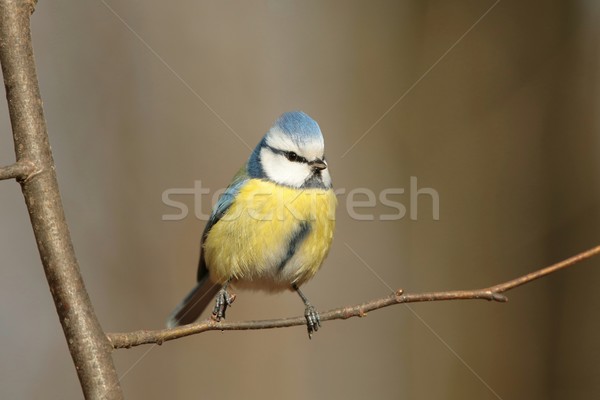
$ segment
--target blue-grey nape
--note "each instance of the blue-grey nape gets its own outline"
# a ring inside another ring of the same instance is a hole
[[[261,161],[260,156],[260,150],[265,146],[266,138],[267,137],[263,137],[262,139],[255,148],[249,158],[247,165],[247,173],[250,178],[261,179],[266,177]]]

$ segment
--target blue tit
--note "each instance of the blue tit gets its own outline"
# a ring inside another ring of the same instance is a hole
[[[194,322],[216,296],[212,319],[219,321],[235,297],[227,292],[228,286],[275,292],[295,290],[304,302],[309,337],[320,327],[319,315],[298,287],[314,276],[320,268],[330,249],[335,225],[336,196],[333,191],[328,165],[324,156],[324,140],[318,123],[302,111],[286,112],[279,117],[255,148],[248,160],[216,203],[202,235],[197,284],[166,321],[169,328]]]

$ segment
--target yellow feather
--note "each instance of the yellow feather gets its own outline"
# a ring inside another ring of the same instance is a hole
[[[205,260],[213,281],[223,283],[229,279],[249,281],[251,287],[273,290],[289,288],[292,283],[301,284],[312,277],[317,272],[328,253],[332,241],[335,224],[335,210],[337,201],[333,190],[313,189],[296,189],[282,186],[264,180],[252,179],[242,187],[235,200],[221,220],[212,227],[204,243]],[[283,270],[278,268],[287,255],[290,241],[301,225],[303,221],[311,226],[309,232]]]

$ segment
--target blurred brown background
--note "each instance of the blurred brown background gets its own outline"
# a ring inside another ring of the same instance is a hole
[[[377,194],[386,188],[409,188],[410,176],[418,177],[419,187],[434,188],[440,195],[440,220],[432,219],[430,198],[420,196],[417,220],[382,221],[378,217],[395,211],[378,201],[377,207],[356,212],[375,215],[374,221],[355,220],[346,209],[347,196],[341,195],[335,244],[322,271],[304,290],[319,310],[366,301],[390,292],[369,267],[389,286],[412,292],[481,287],[507,280],[598,244],[600,236],[600,79],[600,3],[593,1],[501,1],[492,8],[494,1],[207,1],[153,2],[109,0],[88,2],[40,1],[32,20],[41,89],[65,207],[85,281],[102,324],[109,331],[160,328],[171,309],[193,285],[203,222],[191,214],[181,221],[163,221],[162,215],[175,213],[160,200],[164,190],[192,187],[197,179],[213,191],[224,187],[250,153],[238,136],[253,147],[278,115],[290,109],[303,109],[319,122],[326,138],[327,154],[337,189],[369,188]],[[591,399],[600,394],[599,296],[600,258],[509,292],[510,303],[454,302],[398,306],[371,313],[368,318],[326,323],[311,342],[303,328],[250,332],[207,333],[162,345],[116,351],[115,360],[128,399],[204,398],[285,399],[328,398],[363,399]],[[18,183],[0,183],[0,399],[78,399],[81,393],[42,270]],[[227,316],[233,320],[299,315],[304,310],[297,296],[238,292],[238,300]],[[5,104],[1,111],[0,164],[10,164],[14,158]],[[202,211],[210,211],[210,195],[202,196]],[[409,207],[409,193],[393,198]],[[193,208],[191,195],[176,198]]]

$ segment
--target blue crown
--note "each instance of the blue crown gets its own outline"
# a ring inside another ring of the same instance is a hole
[[[287,112],[281,115],[274,123],[273,128],[278,128],[283,132],[291,137],[297,144],[302,144],[315,139],[322,140],[322,134],[319,126],[315,120],[302,111],[293,111],[291,112]]]

